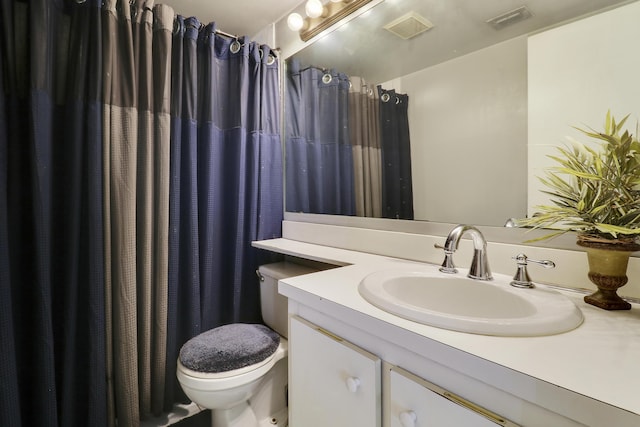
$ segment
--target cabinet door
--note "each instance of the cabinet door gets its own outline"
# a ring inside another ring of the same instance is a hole
[[[381,427],[381,362],[379,358],[348,342],[296,316],[290,318],[289,341],[289,383],[290,427]]]
[[[400,368],[385,364],[386,380],[388,387],[384,391],[389,393],[385,403],[386,427],[491,427],[502,426],[517,427],[516,425],[500,416],[467,401],[439,387]]]

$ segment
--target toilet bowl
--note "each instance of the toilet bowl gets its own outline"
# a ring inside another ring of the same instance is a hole
[[[277,293],[277,283],[279,279],[310,273],[318,270],[308,267],[284,262],[261,266],[258,271],[261,281],[260,295],[262,314],[265,325],[237,324],[225,325],[203,333],[189,340],[182,348],[177,363],[177,378],[185,394],[200,407],[212,410],[212,427],[260,427],[287,426],[288,421],[287,398],[287,362],[288,344],[286,339],[288,323],[287,316],[287,300]]]

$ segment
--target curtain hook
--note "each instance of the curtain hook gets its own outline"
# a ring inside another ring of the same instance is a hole
[[[237,38],[231,43],[230,48],[231,53],[235,54],[239,52],[241,48],[241,45]]]

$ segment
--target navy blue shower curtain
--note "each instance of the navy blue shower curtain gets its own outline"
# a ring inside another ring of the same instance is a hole
[[[411,154],[408,115],[408,95],[396,93],[395,90],[386,90],[378,85],[378,90],[380,102],[380,122],[382,161],[382,217],[394,219],[414,219],[411,162]]]
[[[181,344],[202,331],[231,322],[260,322],[259,293],[255,271],[261,261],[258,251],[251,247],[251,240],[279,237],[282,217],[282,160],[279,132],[278,62],[272,50],[243,38],[233,39],[216,33],[214,23],[203,27],[197,19],[178,17],[173,40],[173,83],[172,88],[169,265],[169,297],[167,359],[176,361]],[[166,406],[183,396],[175,377],[175,363],[168,363],[166,379],[174,381],[173,387],[167,387]]]
[[[0,182],[0,356],[0,426],[105,426],[106,422],[104,277],[103,265],[102,168],[100,1],[92,0],[68,8],[63,1],[35,0],[24,2],[3,0],[0,9],[2,40],[0,55]]]
[[[350,84],[347,76],[334,70],[326,72],[313,67],[301,69],[300,62],[294,59],[289,63],[286,87],[286,127],[285,131],[287,164],[286,171],[286,210],[292,212],[346,215],[355,215],[356,211],[353,156],[349,128],[349,92]]]

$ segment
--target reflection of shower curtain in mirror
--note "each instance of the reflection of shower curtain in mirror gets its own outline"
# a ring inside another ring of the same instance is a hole
[[[301,69],[298,60],[290,61],[286,89],[286,210],[294,212],[351,215],[355,214],[352,149],[349,140],[348,117],[348,101],[349,81],[346,75],[333,71],[326,73],[314,67]]]
[[[380,99],[380,119],[382,158],[383,167],[382,172],[382,216],[386,218],[407,219],[413,219],[413,204],[409,130],[408,115],[408,96],[404,94],[398,94],[391,90],[385,90],[378,86],[378,92]]]
[[[379,114],[379,100],[377,96],[377,92],[367,85],[361,77],[351,77],[351,88],[349,94],[349,118],[350,138],[353,151],[354,173],[354,185],[357,216],[382,217],[381,160]]]

